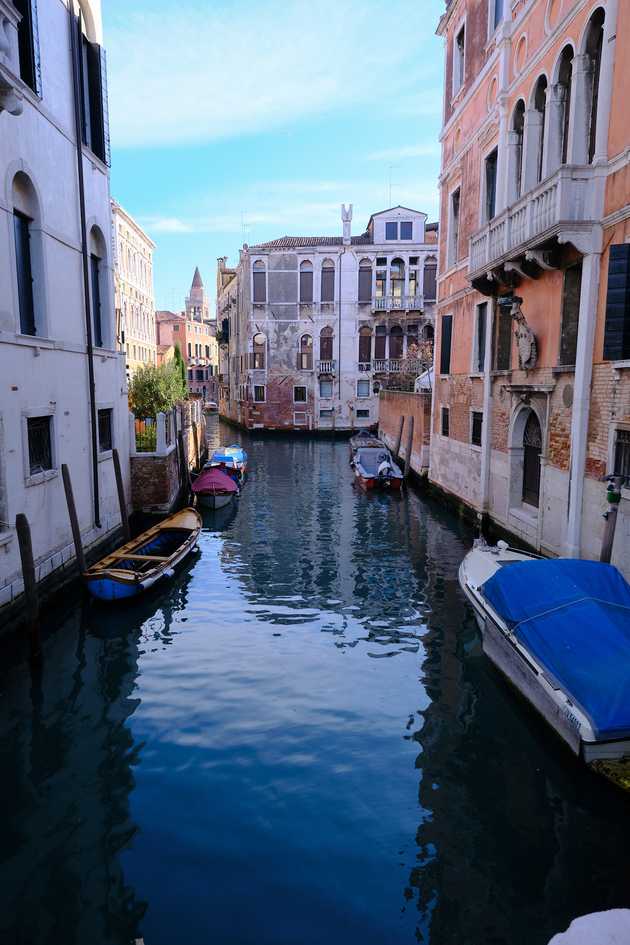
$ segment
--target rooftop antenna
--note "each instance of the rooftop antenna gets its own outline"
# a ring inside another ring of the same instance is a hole
[[[391,207],[392,205],[392,171],[399,166],[393,163],[388,164],[388,206]]]
[[[251,228],[250,224],[245,222],[245,216],[243,211],[241,211],[241,224],[243,243],[248,242],[247,238],[248,232]]]

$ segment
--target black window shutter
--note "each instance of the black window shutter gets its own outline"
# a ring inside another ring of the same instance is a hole
[[[100,47],[93,43],[87,43],[86,48],[89,106],[90,136],[90,148],[101,160],[105,161],[105,147],[103,113],[103,100],[101,86],[101,64]]]
[[[109,122],[108,97],[107,70],[107,62],[106,53],[104,48],[99,48],[100,70],[101,102],[102,129],[103,135],[103,149],[104,161],[109,168],[111,165],[111,152]]]
[[[372,292],[372,269],[364,267],[359,269],[358,302],[371,302]]]
[[[30,4],[31,18],[32,45],[34,83],[34,90],[40,98],[42,95],[42,85],[41,62],[39,43],[37,0],[29,0]]]
[[[604,360],[625,360],[630,358],[630,243],[610,246],[604,342]]]
[[[34,312],[33,285],[30,246],[29,219],[21,214],[14,211],[14,225],[19,306],[20,322],[20,330],[22,334],[36,335],[36,328]]]
[[[440,357],[440,373],[445,375],[450,373],[451,352],[452,326],[452,315],[442,316],[441,324],[442,326],[441,334]]]

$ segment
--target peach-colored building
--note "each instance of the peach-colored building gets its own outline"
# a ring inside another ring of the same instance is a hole
[[[442,143],[440,258],[436,366],[430,477],[441,489],[535,548],[549,554],[598,557],[603,536],[606,487],[598,478],[614,471],[630,475],[630,120],[630,60],[622,54],[630,48],[630,4],[624,0],[450,0],[438,28],[446,46],[445,104]],[[612,560],[630,574],[630,489],[625,489],[620,508]]]

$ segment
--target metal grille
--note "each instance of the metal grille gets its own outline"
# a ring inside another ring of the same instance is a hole
[[[112,409],[103,409],[98,411],[98,434],[99,448],[101,452],[110,451],[112,448]]]
[[[471,444],[481,446],[482,438],[483,414],[480,412],[472,412]]]
[[[30,475],[34,475],[53,468],[52,460],[51,417],[27,418]]]
[[[630,481],[630,430],[616,430],[615,451],[614,474],[626,477],[626,481]]]
[[[443,407],[441,411],[441,435],[447,437],[449,436],[449,409],[444,407]]]

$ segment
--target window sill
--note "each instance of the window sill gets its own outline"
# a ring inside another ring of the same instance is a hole
[[[12,541],[13,537],[13,531],[2,531],[0,534],[0,548],[8,545]]]
[[[476,453],[481,453],[482,449],[481,445],[470,443],[470,450]]]
[[[14,337],[15,343],[29,347],[54,348],[55,343],[52,339],[45,337],[36,335],[24,334],[17,332]]]
[[[25,487],[29,487],[36,486],[53,479],[59,475],[59,469],[50,469],[52,470],[47,470],[41,473],[25,477]]]
[[[111,450],[99,451],[98,456],[98,462],[103,462],[111,459],[113,455],[113,449]]]
[[[491,377],[511,376],[512,372],[512,369],[502,369],[500,370],[495,370],[491,371]]]
[[[630,360],[622,360],[618,361],[613,361],[612,364],[613,368],[617,370],[624,369],[630,369]]]
[[[558,375],[566,373],[575,374],[575,365],[557,365],[556,367],[552,367],[552,375]]]
[[[484,377],[484,373],[482,372],[472,372],[468,375],[470,379],[483,379]]]
[[[533,511],[529,512],[529,508],[533,510],[533,506],[526,508],[524,505],[519,508],[509,508],[509,516],[531,527],[536,528],[538,523],[538,513]]]

